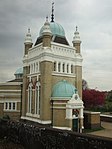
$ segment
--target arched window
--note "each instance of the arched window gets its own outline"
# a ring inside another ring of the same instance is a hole
[[[54,62],[54,71],[56,71],[56,62]]]
[[[64,62],[62,66],[64,66],[62,68],[64,73],[65,71],[65,64]]]
[[[30,65],[30,75],[31,73],[31,63]]]
[[[69,73],[69,64],[67,64],[67,73]]]
[[[31,107],[32,103],[32,86],[33,86],[31,82],[28,87],[28,107],[27,112],[30,113],[31,113],[31,111],[32,105]]]
[[[35,114],[40,115],[40,93],[41,89],[40,82],[38,82],[36,83],[35,94]]]
[[[30,67],[30,74],[34,73],[33,72],[33,64],[31,64]]]
[[[58,66],[58,72],[60,72],[60,71],[61,67],[60,69],[61,65],[59,61]]]
[[[71,65],[71,73],[73,73],[73,65]]]
[[[35,73],[35,62],[34,64],[34,68],[33,72]]]
[[[40,71],[40,62],[38,62],[38,71]]]
[[[36,62],[36,72],[38,72],[38,62]]]

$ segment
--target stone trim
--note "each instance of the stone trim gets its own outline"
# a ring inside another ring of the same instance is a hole
[[[71,128],[67,127],[61,127],[53,126],[53,128],[65,130],[73,130]]]
[[[45,120],[47,121],[42,120],[29,117],[22,116],[21,119],[23,119],[31,121],[37,122],[41,124],[51,124],[51,120]]]

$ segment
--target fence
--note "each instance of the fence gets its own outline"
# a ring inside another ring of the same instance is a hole
[[[4,138],[4,137],[10,141],[17,144],[17,143],[22,145],[25,149],[111,149],[112,147],[112,139],[101,137],[97,137],[85,134],[81,134],[69,131],[55,129],[51,128],[39,127],[37,125],[33,125],[21,122],[17,122],[0,120],[0,138]]]

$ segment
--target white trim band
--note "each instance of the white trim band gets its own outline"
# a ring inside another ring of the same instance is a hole
[[[37,122],[41,124],[51,124],[51,120],[48,120],[46,121],[34,118],[22,116],[21,119],[29,120],[30,121]]]

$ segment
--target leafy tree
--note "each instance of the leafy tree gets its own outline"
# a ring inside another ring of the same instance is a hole
[[[112,102],[112,90],[108,92],[107,95],[106,100],[110,102]]]
[[[103,92],[101,92],[97,90],[92,89],[90,90],[83,90],[83,94],[81,95],[83,95],[83,99],[85,108],[91,108],[103,106],[105,102],[105,93]]]
[[[84,90],[88,89],[88,85],[87,81],[83,79],[82,82],[82,90]]]

